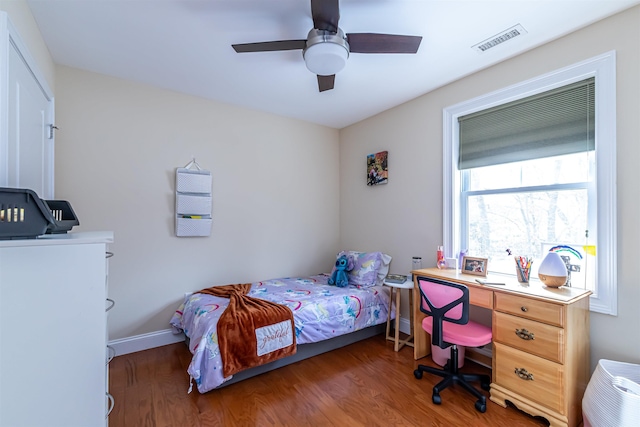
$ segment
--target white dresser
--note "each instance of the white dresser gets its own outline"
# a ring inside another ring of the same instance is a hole
[[[113,232],[78,232],[25,240],[0,240],[0,426],[20,427],[24,426],[71,427],[104,426],[110,402],[104,395],[108,393],[107,372],[105,366],[107,317],[104,310],[108,308],[106,276],[108,243],[113,242]]]

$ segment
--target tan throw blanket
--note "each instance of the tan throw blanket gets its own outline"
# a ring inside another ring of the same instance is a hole
[[[229,305],[220,317],[217,325],[218,343],[223,363],[223,375],[227,377],[248,368],[264,364],[296,353],[296,346],[293,315],[288,307],[268,301],[247,296],[252,284],[235,284],[207,288],[197,292],[231,299]]]

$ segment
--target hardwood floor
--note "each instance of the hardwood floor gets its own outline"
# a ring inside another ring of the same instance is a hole
[[[191,356],[185,345],[180,343],[117,357],[110,363],[110,391],[115,399],[115,407],[109,418],[109,427],[167,426],[184,427],[209,426],[468,426],[547,426],[546,421],[529,416],[513,407],[503,408],[487,399],[487,413],[478,413],[474,407],[475,398],[457,386],[442,391],[442,405],[434,405],[431,401],[431,389],[440,379],[426,373],[421,380],[414,379],[413,372],[418,363],[434,365],[430,358],[413,361],[413,348],[405,347],[397,353],[393,351],[393,344],[381,335],[203,394],[195,389],[188,395],[189,378],[186,372]],[[467,360],[461,371],[489,373],[488,369]]]

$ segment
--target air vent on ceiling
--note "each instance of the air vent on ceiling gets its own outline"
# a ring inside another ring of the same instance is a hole
[[[500,44],[522,35],[527,34],[527,32],[522,25],[518,24],[492,37],[471,47],[481,53],[486,51]]]

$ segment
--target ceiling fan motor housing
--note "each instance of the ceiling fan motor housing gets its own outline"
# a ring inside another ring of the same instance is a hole
[[[312,29],[308,34],[306,46],[303,50],[303,58],[308,69],[315,74],[323,76],[333,75],[340,71],[345,67],[349,54],[349,45],[346,39],[344,32],[338,28],[338,32],[334,33],[326,30]]]

